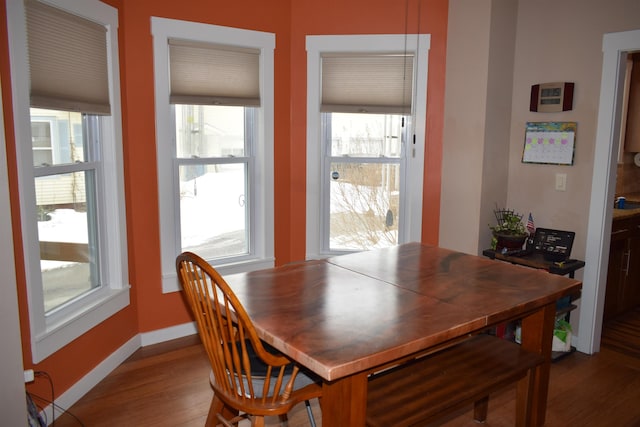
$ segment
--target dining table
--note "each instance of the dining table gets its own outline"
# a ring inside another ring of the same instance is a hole
[[[544,425],[550,372],[552,341],[556,312],[556,301],[566,296],[580,294],[581,281],[542,271],[416,242],[326,258],[297,262],[268,269],[224,276],[240,300],[254,324],[260,338],[322,379],[322,422],[324,426],[364,426],[366,421],[367,389],[368,378],[371,374],[414,358],[441,350],[502,323],[516,320],[521,322],[521,344],[524,349],[540,354],[544,360],[529,377],[520,380],[516,387],[516,410],[529,410],[530,426]]]

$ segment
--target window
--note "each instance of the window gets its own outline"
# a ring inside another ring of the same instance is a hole
[[[311,258],[393,245],[410,241],[419,241],[421,237],[421,222],[426,104],[427,60],[429,37],[425,35],[377,35],[373,36],[307,36],[308,63],[307,150],[307,258]]]
[[[273,52],[275,41],[274,34],[154,17],[151,22],[154,42],[157,130],[163,293],[179,290],[175,267],[175,257],[183,251],[192,251],[204,257],[223,274],[273,266]]]
[[[180,226],[180,248],[185,251],[192,251],[209,260],[226,260],[245,257],[250,252],[250,226],[248,222],[247,183],[249,175],[251,158],[247,147],[253,146],[253,137],[255,128],[254,109],[249,107],[228,106],[172,105],[175,118],[179,198]]]
[[[92,139],[81,130],[96,126],[99,120],[94,116],[73,112],[31,108],[32,129],[37,128],[44,123],[49,130],[48,145],[61,155],[56,156],[59,161],[54,162],[52,155],[48,162],[42,162],[42,151],[37,149],[43,139],[32,137],[33,144],[36,203],[38,215],[38,231],[40,250],[40,261],[45,313],[50,313],[72,300],[100,287],[102,282],[99,272],[100,262],[98,227],[97,185],[100,181],[97,162],[90,156],[97,151],[90,149]],[[58,131],[52,134],[51,127]],[[93,134],[98,134],[97,129],[93,129]]]
[[[33,357],[35,364],[129,304],[121,138],[117,33],[117,10],[98,1],[87,1],[69,6],[69,2],[28,0],[7,3],[14,99],[14,110],[22,225]]]
[[[323,170],[330,173],[330,177],[325,176],[322,181],[330,183],[327,188],[329,194],[327,206],[323,207],[328,211],[328,233],[323,234],[323,245],[330,251],[346,251],[363,250],[394,245],[398,244],[398,221],[400,210],[399,200],[400,186],[400,173],[403,163],[401,155],[402,140],[406,139],[405,128],[401,125],[409,118],[402,115],[328,112],[321,113],[322,125],[322,140],[329,153],[324,159]]]

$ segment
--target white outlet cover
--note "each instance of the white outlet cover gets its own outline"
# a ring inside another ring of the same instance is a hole
[[[567,175],[563,173],[557,173],[555,177],[556,179],[555,185],[555,189],[558,191],[566,191],[566,185]]]

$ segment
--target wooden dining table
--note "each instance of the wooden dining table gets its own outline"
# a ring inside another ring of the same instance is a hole
[[[533,395],[529,401],[531,425],[544,425],[549,380],[556,300],[580,292],[580,281],[541,271],[418,243],[409,243],[392,247],[297,263],[259,271],[225,276],[254,323],[260,338],[323,379],[322,415],[323,426],[365,426],[368,375],[380,369],[405,362],[413,357],[437,351],[503,322],[521,319],[521,346],[542,355],[545,361],[532,373]],[[517,410],[522,410],[527,403],[528,378],[517,384]]]

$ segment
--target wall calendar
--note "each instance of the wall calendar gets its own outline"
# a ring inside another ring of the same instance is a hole
[[[577,122],[527,122],[526,126],[525,139],[522,161],[524,163],[552,164],[563,165],[572,165],[574,157],[575,139],[577,126]]]

